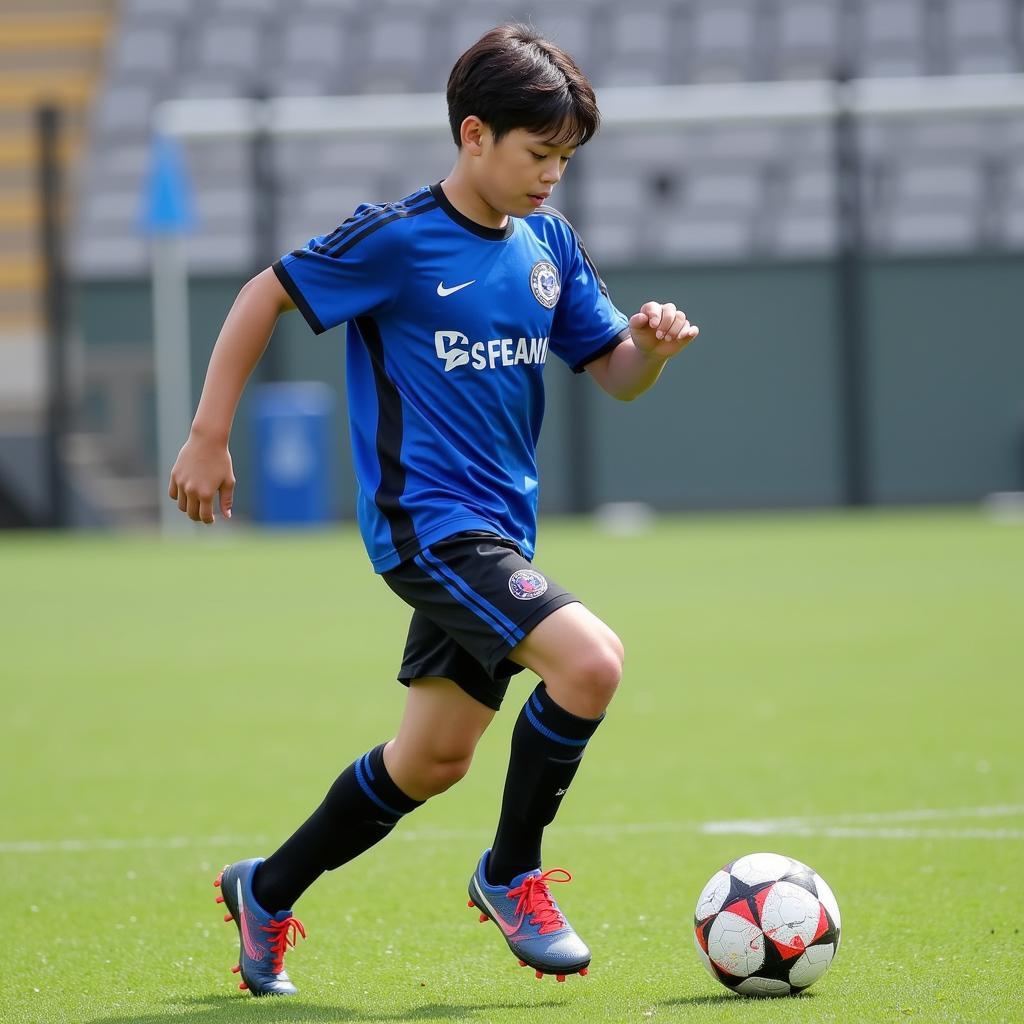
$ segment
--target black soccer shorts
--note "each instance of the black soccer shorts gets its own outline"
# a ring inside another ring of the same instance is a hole
[[[468,694],[491,709],[499,710],[512,675],[523,669],[506,655],[541,621],[561,606],[580,600],[534,568],[513,542],[486,532],[471,531],[448,537],[381,575],[390,588],[414,609],[398,680],[406,685],[423,676],[450,678]]]

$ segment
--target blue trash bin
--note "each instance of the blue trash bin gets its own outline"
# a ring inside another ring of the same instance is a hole
[[[255,460],[255,520],[264,525],[290,527],[313,527],[330,522],[333,491],[333,466],[331,428],[335,399],[332,390],[322,382],[260,384],[255,390],[253,401]]]

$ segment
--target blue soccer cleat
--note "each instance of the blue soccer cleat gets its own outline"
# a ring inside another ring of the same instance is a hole
[[[548,888],[549,882],[569,882],[572,876],[566,871],[556,868],[543,873],[538,869],[516,876],[509,886],[491,885],[486,881],[486,865],[490,850],[483,855],[469,883],[469,906],[480,909],[480,922],[492,921],[499,927],[510,949],[519,960],[520,966],[530,966],[535,970],[537,979],[553,973],[560,983],[570,974],[587,975],[592,953],[562,914]]]
[[[275,995],[295,995],[297,990],[282,967],[287,946],[294,947],[297,937],[305,937],[305,929],[289,910],[283,910],[271,915],[258,905],[253,895],[252,880],[256,868],[263,860],[259,858],[242,861],[226,866],[212,883],[222,891],[215,901],[226,906],[225,922],[234,921],[239,930],[240,942],[239,962],[231,971],[241,974],[240,990],[250,990],[254,996]]]

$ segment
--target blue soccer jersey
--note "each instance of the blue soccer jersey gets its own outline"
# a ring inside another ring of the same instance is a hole
[[[467,530],[486,530],[515,541],[529,559],[535,547],[537,500],[536,445],[544,411],[543,367],[551,351],[577,371],[615,346],[629,321],[614,305],[569,223],[555,210],[543,207],[523,220],[510,218],[505,229],[486,228],[461,215],[436,184],[391,205],[365,205],[331,234],[315,238],[273,265],[279,280],[316,334],[347,321],[347,390],[354,463],[359,486],[358,515],[361,532],[376,572],[386,571],[444,537]]]

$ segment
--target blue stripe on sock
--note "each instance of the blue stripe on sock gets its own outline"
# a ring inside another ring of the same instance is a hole
[[[447,578],[470,600],[477,604],[505,628],[508,633],[517,638],[517,642],[523,639],[526,634],[511,620],[507,616],[478,593],[464,580],[427,548],[420,553],[436,570]]]
[[[414,560],[419,567],[446,590],[451,596],[475,615],[481,619],[513,646],[517,644],[523,635],[520,630],[518,637],[512,634],[497,620],[488,614],[485,609],[476,605],[452,583],[427,563],[420,555],[415,555]]]
[[[370,753],[366,753],[361,760],[364,764],[365,770],[371,782],[375,781],[375,777],[372,768]]]
[[[574,747],[585,747],[589,741],[589,738],[583,739],[572,739],[564,737],[554,732],[541,723],[530,706],[530,700],[523,706],[523,711],[531,725],[540,733],[547,738],[564,745]]]
[[[403,812],[397,810],[391,807],[379,798],[364,778],[363,771],[362,762],[367,759],[367,755],[362,756],[364,757],[356,761],[354,767],[357,780],[360,786],[368,797],[383,810],[392,815],[397,819],[403,817]]]

